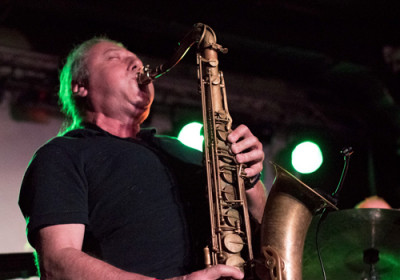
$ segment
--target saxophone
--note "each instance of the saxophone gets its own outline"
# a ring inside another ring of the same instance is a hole
[[[224,78],[222,73],[218,68],[218,52],[226,53],[226,49],[216,43],[216,37],[211,27],[205,26],[199,45],[197,55],[198,79],[202,100],[205,148],[205,162],[206,166],[211,228],[211,244],[205,248],[205,266],[212,266],[218,264],[224,264],[237,267],[243,271],[250,273],[253,260],[250,223],[244,185],[245,175],[243,171],[244,166],[236,162],[235,155],[230,152],[230,143],[226,140],[232,128],[232,119],[228,110]]]
[[[218,68],[218,52],[226,53],[227,49],[216,43],[216,35],[210,27],[199,22],[181,41],[178,49],[170,60],[154,69],[146,66],[138,77],[138,84],[146,84],[166,73],[179,62],[193,44],[197,43],[197,69],[199,85],[199,90],[201,94],[203,113],[203,121],[205,149],[204,154],[206,167],[211,229],[210,243],[204,249],[205,266],[209,267],[219,264],[224,264],[237,267],[250,275],[253,267],[253,258],[250,223],[244,185],[245,175],[243,165],[237,163],[235,156],[230,150],[230,144],[227,139],[232,127],[232,119],[228,111],[227,99],[223,74]],[[251,279],[249,275],[247,279]]]
[[[182,59],[192,45],[197,44],[197,71],[202,103],[205,146],[204,154],[206,167],[211,229],[210,243],[204,249],[206,267],[223,264],[237,267],[245,272],[245,279],[281,280],[302,280],[302,259],[304,243],[308,228],[313,215],[325,208],[337,210],[336,206],[285,170],[279,166],[274,164],[276,175],[272,188],[268,196],[261,227],[261,258],[254,259],[251,236],[250,221],[244,187],[245,175],[243,171],[244,166],[237,163],[235,157],[231,152],[227,137],[231,131],[232,119],[228,110],[224,78],[223,73],[219,71],[218,52],[226,53],[227,49],[216,43],[216,37],[214,31],[207,25],[198,22],[193,28],[182,40],[179,47],[169,61],[153,69],[146,65],[138,75],[138,84],[147,84],[166,73]]]

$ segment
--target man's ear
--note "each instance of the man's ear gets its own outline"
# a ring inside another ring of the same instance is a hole
[[[81,97],[86,97],[88,95],[88,91],[86,87],[83,83],[76,82],[72,82],[71,85],[72,91],[74,95],[77,95]]]

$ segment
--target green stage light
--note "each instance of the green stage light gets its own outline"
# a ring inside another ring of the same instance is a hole
[[[203,144],[204,136],[200,133],[203,126],[203,124],[197,122],[193,122],[184,126],[181,130],[178,135],[178,140],[179,140],[185,145],[201,151],[203,150]]]
[[[320,167],[323,162],[323,156],[321,150],[318,145],[310,141],[306,141],[297,145],[294,149],[292,153],[292,165],[295,170],[303,174],[308,174],[316,171]]]

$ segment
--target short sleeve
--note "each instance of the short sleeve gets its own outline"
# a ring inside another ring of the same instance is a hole
[[[19,205],[24,216],[27,222],[27,233],[29,242],[33,245],[33,236],[39,229],[50,225],[76,223],[83,224],[88,224],[88,203],[87,199],[88,195],[87,183],[84,174],[84,165],[81,159],[64,148],[53,144],[47,144],[39,149],[32,159],[25,173],[20,192]]]

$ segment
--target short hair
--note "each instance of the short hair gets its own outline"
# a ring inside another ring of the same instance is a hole
[[[64,134],[70,130],[82,127],[83,118],[83,114],[87,107],[87,102],[85,97],[78,96],[72,92],[72,81],[87,86],[90,74],[87,67],[87,61],[89,50],[95,45],[102,42],[110,42],[122,46],[122,44],[116,41],[110,39],[105,36],[100,37],[94,37],[82,43],[74,48],[69,54],[59,76],[60,85],[58,94],[61,111],[64,115],[65,119],[59,134]]]

